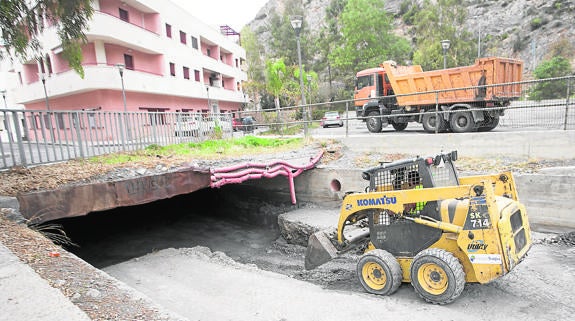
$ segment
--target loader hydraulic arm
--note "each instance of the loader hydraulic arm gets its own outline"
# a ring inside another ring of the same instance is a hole
[[[425,216],[415,217],[403,216],[403,218],[410,220],[416,223],[443,230],[444,231],[459,234],[463,229],[463,227],[453,224],[436,220],[430,217]]]

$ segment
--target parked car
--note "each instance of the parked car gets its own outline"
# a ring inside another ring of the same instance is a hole
[[[241,118],[234,118],[233,117],[232,122],[233,131],[236,131],[241,130],[242,125],[242,121]]]
[[[253,131],[255,127],[255,119],[251,116],[247,116],[243,118],[242,119],[242,130],[246,132],[253,132]]]
[[[176,119],[175,132],[175,136],[199,136],[200,130],[202,126],[203,120],[201,115],[191,114],[178,114]]]
[[[331,126],[335,126],[342,127],[343,125],[343,121],[337,111],[329,111],[327,112],[326,112],[321,120],[320,125],[324,128]]]

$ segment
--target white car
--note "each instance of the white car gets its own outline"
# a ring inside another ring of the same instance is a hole
[[[331,126],[335,126],[342,127],[343,125],[343,121],[337,111],[328,111],[327,113],[326,111],[321,121],[320,125],[324,128]]]

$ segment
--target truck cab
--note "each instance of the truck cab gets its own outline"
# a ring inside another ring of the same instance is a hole
[[[360,71],[356,75],[355,79],[354,98],[354,104],[356,108],[356,113],[357,117],[366,117],[367,115],[364,105],[368,104],[370,106],[378,107],[378,97],[389,96],[393,96],[394,94],[391,84],[385,72],[384,68],[379,67],[377,68],[372,68]]]

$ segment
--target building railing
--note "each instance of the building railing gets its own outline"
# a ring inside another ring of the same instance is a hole
[[[199,142],[210,139],[233,137],[233,125],[232,114],[207,114],[176,112],[122,112],[102,111],[96,108],[92,110],[70,111],[22,110],[0,109],[0,169],[7,169],[16,166],[26,166],[51,163],[118,152],[140,150],[154,144],[165,145],[189,142]],[[487,103],[476,97],[478,92],[502,92],[494,86],[486,86],[452,89],[460,99],[464,93],[470,95],[469,111],[476,112],[491,110],[501,114],[497,128],[519,128],[526,130],[554,129],[561,130],[575,130],[575,76],[541,80],[497,85],[503,88],[514,88],[511,99],[504,99],[499,103]],[[366,128],[365,119],[357,111],[352,100],[308,104],[304,106],[291,106],[259,111],[247,110],[236,113],[235,122],[250,115],[256,122],[240,129],[268,128],[281,135],[302,134],[302,127],[314,128],[320,125],[325,111],[339,111],[346,129],[340,134],[349,135],[349,122],[357,122],[355,128]],[[427,113],[449,116],[456,111],[438,104],[434,106],[426,105],[426,110],[412,111],[408,115],[422,131],[422,125],[417,123]],[[381,116],[391,123],[398,117],[407,116],[392,114]],[[387,103],[392,97],[379,97]],[[433,92],[439,96],[442,92]]]

